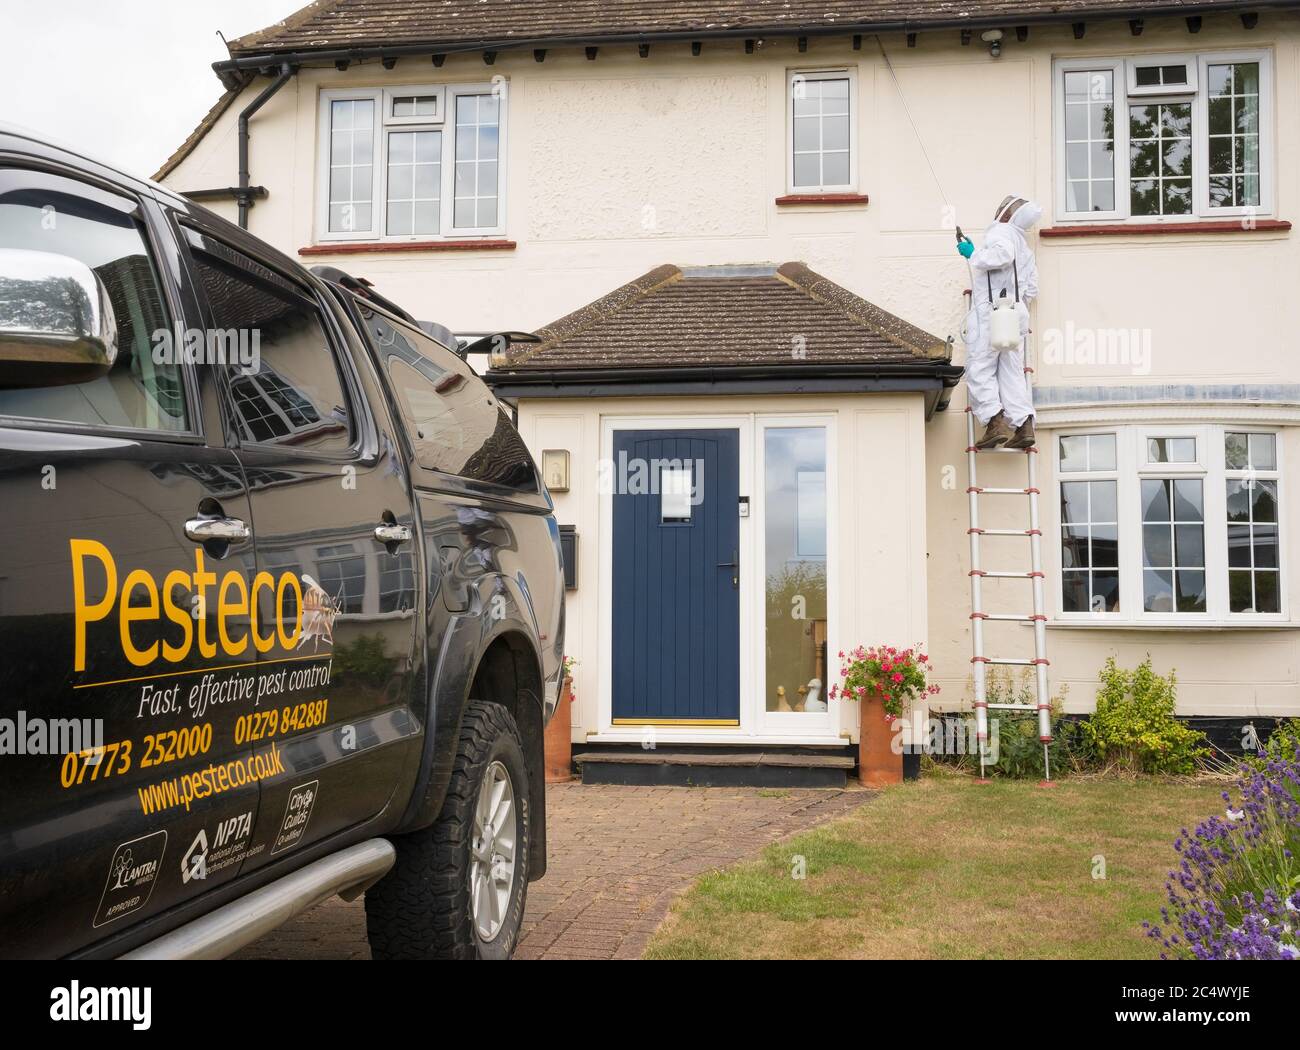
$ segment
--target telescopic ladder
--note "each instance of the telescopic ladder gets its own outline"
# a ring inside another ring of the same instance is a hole
[[[1047,749],[1052,739],[1051,710],[1047,668],[1045,595],[1036,465],[1038,449],[976,449],[975,416],[967,406],[969,535],[970,555],[972,664],[975,692],[974,704],[982,780],[984,776],[988,739],[988,710],[1037,711],[1039,734],[1044,749],[1045,781],[1051,780]],[[1034,667],[1037,704],[987,703],[987,669],[990,665]],[[1034,644],[1034,658],[985,655],[984,623],[992,621],[1032,624]],[[1033,613],[990,613],[985,610],[982,584],[986,579],[1024,579],[1031,582]],[[1030,571],[986,570],[982,562],[981,539],[987,535],[1028,538]],[[1029,529],[983,528],[980,516],[980,496],[1019,497],[1029,500]],[[979,455],[1023,455],[1027,465],[1026,487],[990,487],[981,485],[977,468]]]

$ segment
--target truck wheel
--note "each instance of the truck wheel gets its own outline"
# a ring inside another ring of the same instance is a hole
[[[366,894],[368,939],[376,959],[509,959],[517,942],[526,899],[530,834],[529,784],[523,750],[514,720],[505,707],[471,699],[462,721],[458,752],[440,816],[431,827],[393,839],[398,854],[393,870]]]

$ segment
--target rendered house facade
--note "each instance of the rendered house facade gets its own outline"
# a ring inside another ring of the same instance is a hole
[[[970,663],[964,389],[954,388],[968,271],[952,248],[955,225],[977,238],[1008,191],[1043,202],[1032,340],[1051,680],[1067,711],[1087,711],[1105,657],[1178,669],[1180,713],[1241,719],[1300,714],[1300,586],[1289,566],[1300,551],[1300,370],[1293,345],[1300,323],[1300,254],[1289,222],[1300,200],[1300,17],[1294,4],[1131,5],[970,3],[964,24],[937,4],[720,4],[693,25],[666,3],[575,14],[562,4],[450,4],[411,16],[405,4],[335,0],[234,44],[229,94],[159,175],[166,184],[236,218],[241,114],[287,65],[285,83],[248,118],[249,229],[284,250],[367,277],[388,297],[459,332],[541,331],[541,345],[512,344],[491,369],[533,453],[568,452],[568,490],[555,493],[557,518],[577,532],[577,588],[569,593],[567,632],[575,667],[574,741],[635,741],[652,725],[661,741],[832,743],[857,736],[857,711],[826,696],[842,647],[924,641],[937,667],[940,709],[963,706]],[[651,490],[626,501],[618,454],[660,462]],[[1026,627],[990,624],[989,649],[1025,653]],[[1024,610],[1023,581],[988,589],[994,609]],[[1024,565],[1022,539],[986,545],[986,562]],[[1023,522],[1025,508],[1008,504],[987,526]],[[696,478],[684,463],[705,463],[705,497],[692,501]]]

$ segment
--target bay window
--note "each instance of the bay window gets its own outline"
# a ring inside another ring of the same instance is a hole
[[[480,236],[503,233],[503,215],[505,94],[498,85],[458,85],[389,89],[329,90],[321,93],[318,240],[409,241]]]
[[[1268,213],[1271,209],[1271,60],[1268,52],[1228,52],[1196,55],[1160,55],[1107,60],[1087,59],[1060,60],[1054,65],[1058,183],[1058,217],[1064,220],[1102,219],[1140,222],[1221,218]]]
[[[1059,620],[1143,624],[1203,624],[1260,622],[1282,618],[1284,601],[1281,570],[1279,441],[1275,432],[1228,426],[1121,426],[1058,435],[1055,442],[1059,505]]]

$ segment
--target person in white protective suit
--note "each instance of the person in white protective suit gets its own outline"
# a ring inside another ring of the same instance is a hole
[[[986,431],[976,444],[977,448],[1029,448],[1034,444],[1033,409],[1025,363],[1024,340],[1029,330],[1028,305],[1038,293],[1036,260],[1025,235],[1042,216],[1042,207],[1020,196],[1008,196],[998,205],[994,221],[985,232],[983,246],[977,249],[969,239],[960,240],[957,251],[970,261],[972,282],[972,309],[967,318],[965,338],[968,346],[966,373],[969,406]],[[1021,342],[1018,349],[998,351],[991,344],[991,317],[994,304],[1004,295],[1015,303],[1020,319]]]

